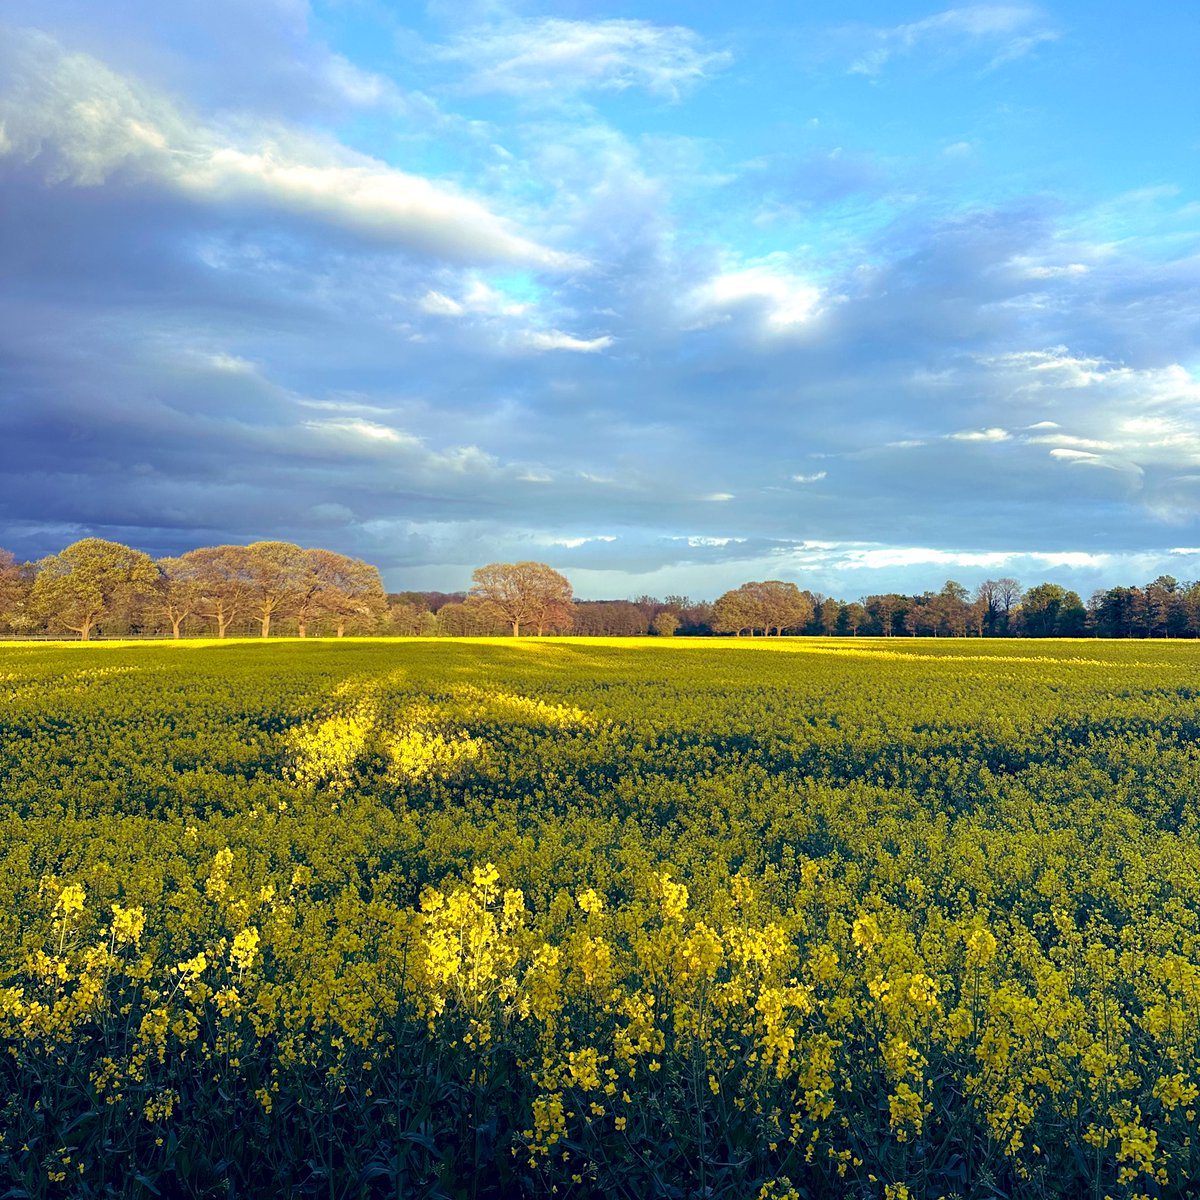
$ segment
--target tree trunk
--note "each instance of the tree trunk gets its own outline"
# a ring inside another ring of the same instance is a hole
[[[305,621],[302,619],[298,621],[298,636],[301,638],[306,638],[307,634],[307,626]]]
[[[172,627],[172,638],[178,640],[181,636],[181,627],[182,621],[186,618],[182,617],[171,617]]]
[[[261,618],[261,636],[264,638],[269,637],[272,616],[270,611],[264,611]]]
[[[226,632],[228,620],[223,614],[218,614],[216,619],[218,623],[218,630],[217,634],[218,638],[223,639],[226,637]]]
[[[338,619],[336,630],[336,636],[341,639],[344,636],[346,623],[344,618]]]
[[[512,621],[512,635],[515,639],[520,636],[520,621]]]
[[[80,641],[89,641],[92,627],[92,621],[85,621],[79,629],[80,637]]]

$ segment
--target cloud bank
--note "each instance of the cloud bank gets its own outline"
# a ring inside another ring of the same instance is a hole
[[[1200,205],[1176,131],[1109,154],[1092,174],[1050,175],[1063,136],[1085,139],[1107,109],[1049,137],[1029,113],[1068,115],[1040,60],[1070,76],[1073,30],[1027,5],[977,5],[935,12],[891,28],[848,27],[832,7],[768,42],[722,8],[687,30],[658,10],[594,20],[518,16],[507,5],[442,6],[402,18],[369,9],[180,4],[157,24],[131,0],[100,20],[80,5],[16,3],[25,24],[0,36],[0,446],[0,544],[33,558],[87,533],[118,538],[162,555],[213,542],[283,536],[377,561],[392,587],[458,587],[482,561],[534,557],[566,570],[584,596],[683,591],[707,597],[750,578],[784,577],[841,597],[1005,574],[1090,587],[1200,571],[1200,295]],[[1001,77],[1030,88],[1022,113],[998,98]],[[798,39],[838,51],[796,57]]]

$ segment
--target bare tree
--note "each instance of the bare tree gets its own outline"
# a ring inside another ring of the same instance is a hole
[[[194,580],[196,591],[196,614],[216,622],[217,637],[225,639],[230,624],[245,613],[252,600],[249,566],[245,547],[233,545],[198,548],[179,557],[180,568]]]
[[[305,589],[306,565],[304,551],[295,544],[277,541],[259,541],[246,546],[245,571],[253,608],[259,620],[261,637],[269,637],[274,617],[284,615]]]
[[[502,635],[508,623],[502,614],[492,605],[484,601],[470,598],[462,602],[453,601],[440,607],[436,615],[436,633],[441,636],[456,637],[481,636],[497,636]]]
[[[974,594],[976,602],[981,602],[985,607],[987,614],[991,617],[1000,611],[1000,606],[997,581],[989,579],[978,584]]]
[[[976,636],[983,637],[989,609],[987,599],[979,594],[977,589],[976,597],[971,604],[968,610],[968,625],[974,632]]]
[[[473,571],[470,597],[488,604],[510,624],[514,638],[519,636],[522,625],[534,624],[539,636],[548,625],[569,624],[571,615],[572,589],[568,580],[546,564],[532,561],[523,561],[514,564],[492,563]]]
[[[200,594],[194,570],[181,558],[167,557],[157,560],[158,576],[152,589],[150,606],[171,624],[173,639],[180,639],[183,622],[196,613],[200,600]]]
[[[387,611],[387,600],[378,569],[371,564],[324,549],[304,551],[304,583],[301,598],[298,633],[303,638],[307,632],[307,616],[312,612],[333,621],[337,637],[343,637],[350,622],[378,620]]]
[[[389,598],[385,615],[388,631],[396,635],[406,637],[423,636],[431,636],[437,631],[437,619],[427,606],[418,602]]]
[[[33,576],[17,563],[14,555],[8,550],[0,549],[0,623],[12,629],[20,629],[29,622],[28,603]]]
[[[989,579],[984,581],[975,588],[975,602],[985,607],[985,623],[990,632],[1007,633],[1011,614],[1021,600],[1022,592],[1021,586],[1017,580],[1011,577],[1003,577],[995,580]]]
[[[1014,577],[1003,577],[996,581],[998,607],[1006,622],[1013,610],[1020,604],[1023,593],[1021,585]]]

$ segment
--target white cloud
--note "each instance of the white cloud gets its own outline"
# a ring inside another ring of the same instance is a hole
[[[1027,278],[1039,280],[1081,276],[1089,273],[1089,266],[1079,263],[1072,263],[1064,265],[1031,265],[1020,268],[1022,274]]]
[[[486,205],[451,186],[399,170],[340,145],[277,126],[223,130],[187,116],[167,98],[119,75],[89,55],[65,53],[52,39],[40,34],[10,34],[7,47],[0,51],[0,78],[9,81],[0,97],[0,120],[6,131],[0,153],[41,163],[49,183],[97,188],[113,179],[162,186],[209,205],[249,201],[348,230],[366,238],[457,260],[499,261],[550,267],[578,266],[578,260],[525,238]]]
[[[699,499],[708,502],[726,502],[735,499],[735,494],[726,492],[715,492],[703,495]]]
[[[385,473],[376,477],[375,486],[385,491],[395,485],[398,479],[409,481],[420,478],[426,486],[458,488],[464,479],[477,482],[519,477],[517,468],[504,466],[492,455],[473,445],[452,446],[444,450],[431,449],[422,437],[376,422],[349,417],[324,420],[303,421],[293,429],[284,428],[259,435],[261,445],[289,454],[315,455],[359,463],[367,470],[372,463]]]
[[[1002,567],[1011,561],[1014,556],[1008,552],[977,552],[947,551],[925,547],[880,547],[867,549],[849,549],[842,552],[842,560],[838,565],[847,569],[875,569],[898,568],[922,565],[935,565],[976,567],[988,569]]]
[[[1012,352],[990,357],[980,356],[978,362],[1009,376],[1017,390],[1034,394],[1087,387],[1097,393],[1080,412],[1084,416],[1093,413],[1104,403],[1121,404],[1139,410],[1137,417],[1121,417],[1120,428],[1127,432],[1148,432],[1163,431],[1171,427],[1170,419],[1145,411],[1157,408],[1192,413],[1200,403],[1200,380],[1179,363],[1139,368],[1133,368],[1099,358],[1073,355],[1062,345],[1045,350]],[[1059,428],[1059,422],[1040,421],[1025,427],[1030,429]]]
[[[1021,57],[1042,42],[1052,39],[1057,35],[1041,26],[1041,15],[1038,9],[1025,4],[977,4],[947,10],[916,22],[865,31],[870,45],[850,64],[851,73],[874,76],[893,58],[921,51],[938,56],[955,56],[979,46],[992,47],[992,66]]]
[[[769,333],[786,332],[811,321],[818,312],[822,296],[818,288],[785,268],[777,261],[768,260],[739,269],[726,271],[716,275],[692,291],[688,299],[693,328],[704,328],[729,317],[733,312],[747,308],[760,311],[763,331]]]
[[[528,311],[531,305],[514,301],[502,291],[492,287],[478,279],[472,279],[459,300],[442,292],[430,289],[417,303],[418,308],[427,314],[455,317],[460,317],[470,313],[492,316],[519,316]]]
[[[330,54],[321,65],[320,72],[333,92],[352,105],[363,107],[372,107],[382,105],[398,105],[401,99],[399,91],[392,81],[380,75],[363,70],[339,54]]]
[[[475,200],[425,178],[401,172],[374,160],[324,163],[314,161],[321,149],[311,145],[312,158],[296,158],[292,149],[268,143],[250,151],[216,145],[198,161],[164,170],[163,179],[192,194],[210,201],[258,199],[295,214],[317,218],[380,241],[406,243],[434,254],[465,260],[484,259],[562,267],[574,260],[511,232],[504,221]]]
[[[341,418],[316,421],[309,421],[302,423],[304,428],[318,435],[341,441],[352,441],[357,440],[369,443],[387,443],[413,445],[420,445],[419,439],[386,426],[360,418]]]
[[[549,18],[517,22],[505,27],[464,36],[443,50],[444,57],[468,64],[474,70],[469,85],[472,91],[554,95],[590,89],[619,90],[636,87],[673,100],[730,60],[728,53],[706,51],[697,33],[679,26],[661,26],[638,20],[607,20],[591,22]]]
[[[1138,435],[1160,435],[1170,433],[1173,427],[1171,421],[1162,417],[1147,417],[1130,418],[1121,422],[1119,427],[1122,432]]]
[[[1027,424],[1021,440],[1026,444],[1051,446],[1050,456],[1059,461],[1107,467],[1140,475],[1148,465],[1173,471],[1194,469],[1200,462],[1200,433],[1195,422],[1200,406],[1200,380],[1180,364],[1134,368],[1095,357],[1077,356],[1061,346],[1042,351],[1022,351],[980,360],[999,374],[998,382],[1009,391],[1008,405],[1023,403],[1073,414],[1070,423],[1078,432],[1065,433],[1061,422],[1043,420]],[[1151,477],[1142,491],[1141,501],[1153,508],[1160,481]],[[1072,393],[1080,391],[1086,394],[1077,401]]]
[[[1072,447],[1082,450],[1093,450],[1110,451],[1118,448],[1115,443],[1098,439],[1079,437],[1057,433],[1037,436],[1026,439],[1029,444],[1044,444],[1062,447]]]
[[[1085,568],[1104,567],[1111,559],[1111,555],[1074,551],[1064,551],[1060,552],[1037,552],[1029,554],[1028,557],[1048,567]]]
[[[794,482],[804,484],[818,482],[827,477],[827,472],[823,471],[819,471],[811,474],[793,474],[791,477]]]
[[[512,300],[504,291],[492,287],[479,279],[472,279],[463,297],[463,306],[472,311],[491,313],[506,316],[518,316],[526,312],[532,305]]]
[[[302,422],[300,427],[310,440],[308,444],[297,440],[291,431],[284,431],[275,439],[289,450],[314,449],[321,453],[337,452],[353,458],[380,461],[401,468],[410,474],[432,479],[442,479],[465,476],[474,478],[516,474],[515,469],[502,467],[495,457],[472,445],[451,447],[442,451],[430,449],[422,437],[362,418],[338,418]]]
[[[984,429],[960,431],[947,435],[951,440],[976,442],[997,442],[1009,440],[1012,435],[1005,429],[998,427],[992,427]]]
[[[549,331],[525,331],[518,339],[519,345],[530,350],[540,352],[545,351],[564,350],[583,353],[598,353],[612,345],[614,340],[611,336],[602,336],[591,339],[583,339],[555,330]]]
[[[435,315],[454,316],[461,316],[465,311],[464,305],[438,291],[430,290],[418,302],[418,307],[424,312]]]
[[[1058,346],[1047,350],[1011,352],[980,360],[1007,369],[1028,372],[1023,385],[1030,388],[1043,387],[1085,387],[1104,380],[1111,371],[1110,365],[1097,358],[1071,356],[1066,347]]]
[[[359,399],[314,400],[303,397],[295,397],[295,403],[302,407],[320,411],[361,414],[368,413],[375,415],[388,415],[389,409],[377,405],[371,404]]]
[[[216,371],[227,374],[247,375],[256,373],[256,364],[249,360],[237,356],[219,352],[206,356],[208,365]]]
[[[561,546],[573,549],[595,542],[610,543],[616,542],[617,538],[613,535],[594,535],[588,536],[561,538],[551,538],[545,539],[545,544]]]

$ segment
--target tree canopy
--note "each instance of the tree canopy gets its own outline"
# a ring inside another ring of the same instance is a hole
[[[122,544],[95,538],[86,538],[72,544],[59,553],[41,559],[32,592],[32,606],[52,623],[79,634],[82,640],[89,640],[94,629],[119,602],[131,600],[138,589],[148,589],[156,582],[157,572],[149,556]]]
[[[740,636],[743,632],[754,633],[761,630],[764,635],[770,635],[773,630],[778,636],[786,629],[798,629],[808,624],[814,617],[814,603],[793,583],[776,580],[748,582],[718,598],[715,605],[714,631],[731,632]]]

